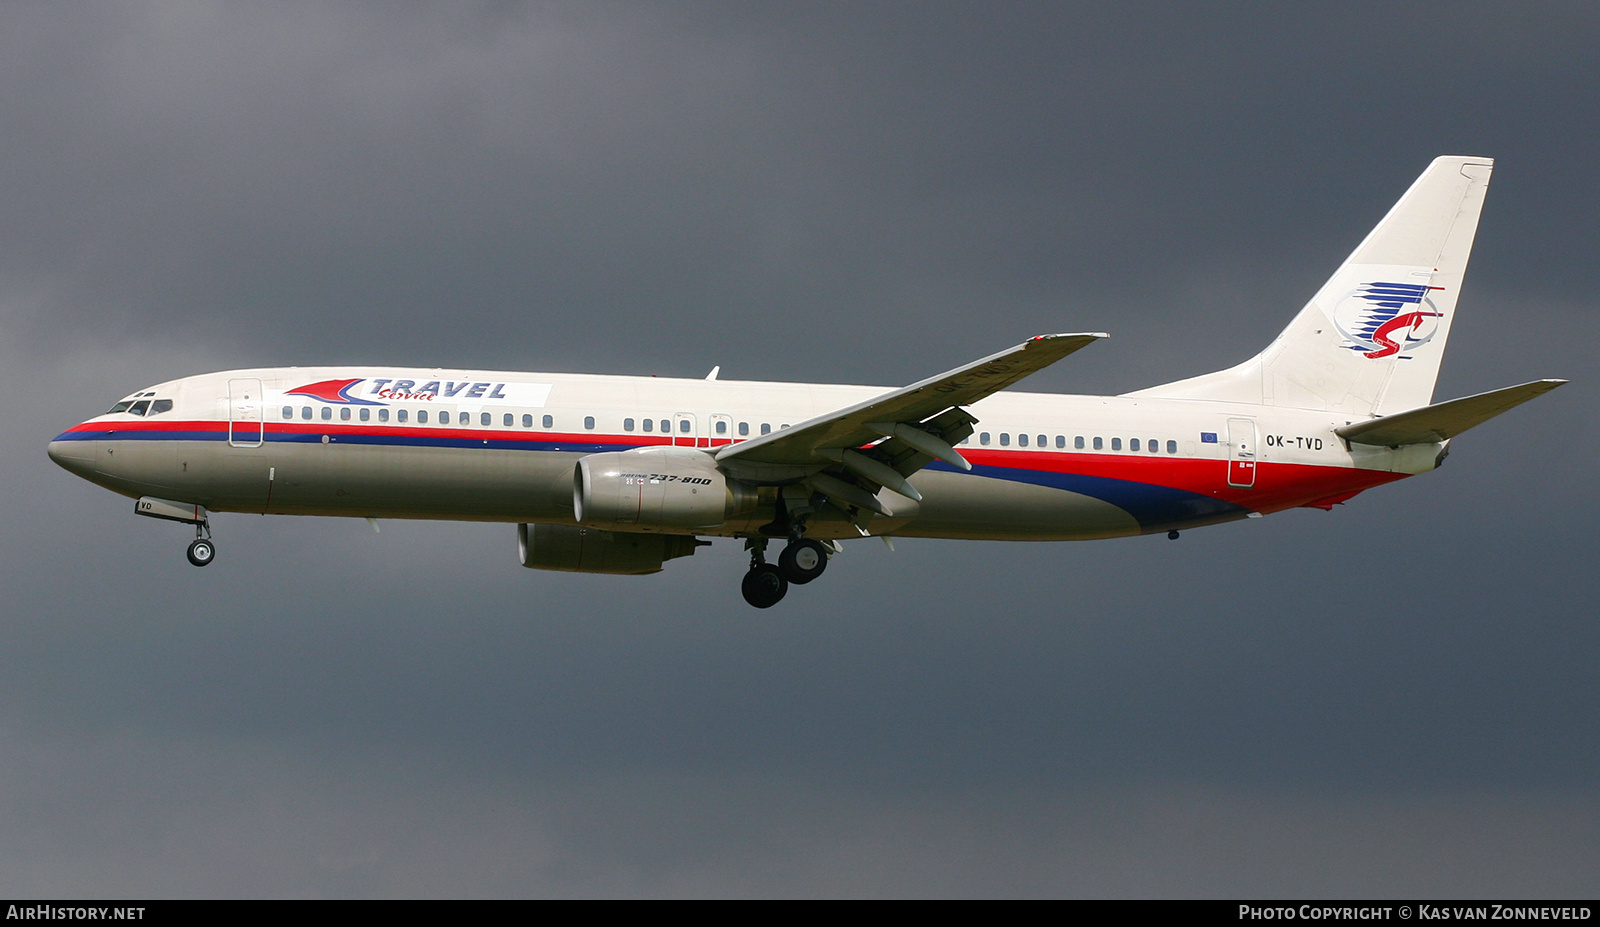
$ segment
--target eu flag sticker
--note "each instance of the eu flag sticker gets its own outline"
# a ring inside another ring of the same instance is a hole
[[[1214,444],[1218,443],[1218,435],[1214,432],[1202,432],[1200,436],[1201,443],[1207,443]]]

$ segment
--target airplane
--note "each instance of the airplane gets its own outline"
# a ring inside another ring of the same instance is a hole
[[[825,384],[695,379],[378,367],[261,368],[184,377],[139,390],[49,442],[49,458],[78,476],[135,500],[136,514],[193,525],[189,562],[204,567],[216,558],[209,517],[216,512],[356,517],[463,520],[516,523],[520,563],[541,570],[647,575],[719,537],[742,539],[751,559],[740,588],[748,604],[765,609],[820,576],[846,540],[870,537],[1011,540],[1080,540],[1178,532],[1305,506],[1329,510],[1368,489],[1438,468],[1456,435],[1568,381],[1548,378],[1436,404],[1431,401],[1493,163],[1482,157],[1437,157],[1279,336],[1258,355],[1227,369],[1112,397],[1011,392],[1017,382],[1102,338],[1104,333],[1047,334],[900,389]],[[771,541],[783,542],[775,563],[766,558]]]

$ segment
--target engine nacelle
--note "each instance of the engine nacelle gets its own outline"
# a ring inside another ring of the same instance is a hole
[[[653,448],[596,454],[579,459],[574,470],[574,517],[579,524],[638,532],[677,531],[716,528],[735,515],[755,509],[758,499],[755,487],[726,478],[709,455],[691,448]]]
[[[661,571],[666,560],[692,555],[696,547],[708,544],[691,536],[608,531],[592,528],[544,524],[518,524],[519,557],[522,565],[531,568],[559,571],[633,575],[649,574]]]

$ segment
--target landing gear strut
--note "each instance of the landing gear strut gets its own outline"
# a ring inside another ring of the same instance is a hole
[[[778,566],[765,561],[765,550],[767,543],[766,538],[752,538],[745,543],[751,554],[751,565],[741,584],[741,592],[748,603],[757,608],[769,608],[784,597],[788,589],[789,582]]]

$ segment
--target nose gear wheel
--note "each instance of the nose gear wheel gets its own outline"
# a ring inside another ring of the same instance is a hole
[[[187,550],[187,558],[192,565],[199,567],[204,567],[213,561],[215,557],[215,546],[209,539],[199,538],[190,544]]]

